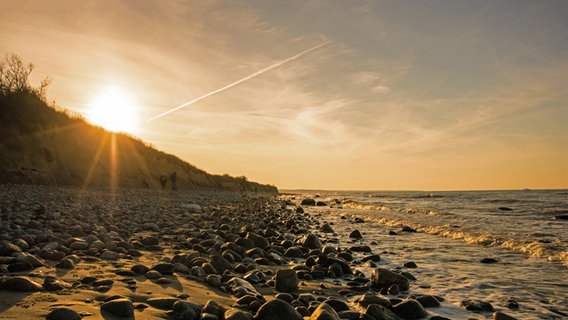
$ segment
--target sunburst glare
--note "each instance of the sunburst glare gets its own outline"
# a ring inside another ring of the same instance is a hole
[[[89,109],[86,116],[89,122],[102,127],[110,131],[117,132],[123,132],[132,134],[136,132],[138,128],[138,106],[135,97],[127,91],[117,86],[109,86],[104,88],[93,97],[89,105]]]

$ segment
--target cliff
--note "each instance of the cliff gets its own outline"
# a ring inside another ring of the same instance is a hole
[[[83,119],[52,108],[36,95],[24,92],[0,95],[0,183],[92,186],[96,187],[161,188],[160,177],[163,173],[168,179],[166,187],[170,186],[169,174],[175,171],[177,175],[177,184],[179,189],[204,189],[278,193],[277,187],[252,182],[243,177],[236,178],[225,175],[211,175],[172,155],[162,152],[135,138],[122,134],[111,133],[88,123]]]

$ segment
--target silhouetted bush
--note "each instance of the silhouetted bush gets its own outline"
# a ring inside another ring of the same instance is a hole
[[[45,101],[45,99],[47,88],[50,83],[50,79],[46,77],[42,80],[39,87],[35,88],[29,84],[29,77],[35,66],[32,64],[25,65],[17,54],[10,54],[5,56],[5,60],[0,63],[0,95],[4,96],[12,94],[25,93],[32,94]]]

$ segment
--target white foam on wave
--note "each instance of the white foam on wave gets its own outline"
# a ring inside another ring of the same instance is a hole
[[[559,262],[568,267],[568,243],[559,239],[546,239],[538,241],[529,237],[516,239],[493,233],[499,229],[496,225],[490,225],[484,230],[478,222],[465,219],[449,213],[421,209],[393,207],[347,201],[342,204],[343,208],[356,210],[353,213],[381,224],[393,227],[409,226],[419,231],[457,240],[461,240],[469,244],[488,246],[498,246],[508,249],[553,262]],[[447,219],[451,216],[457,219]]]

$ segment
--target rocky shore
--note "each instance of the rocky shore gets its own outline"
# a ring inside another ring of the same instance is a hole
[[[301,203],[301,199],[280,200],[273,197],[249,197],[232,193],[162,192],[150,190],[112,190],[12,185],[0,185],[0,271],[0,317],[27,319],[115,319],[262,320],[309,320],[448,319],[428,312],[444,303],[443,296],[414,294],[412,269],[418,267],[411,262],[395,268],[381,263],[381,253],[373,252],[356,225],[365,221],[348,216],[341,217],[341,221],[352,228],[341,228],[321,215],[310,212],[311,201]],[[498,319],[514,319],[483,301],[465,300],[462,308]],[[413,232],[407,228],[398,232]]]

